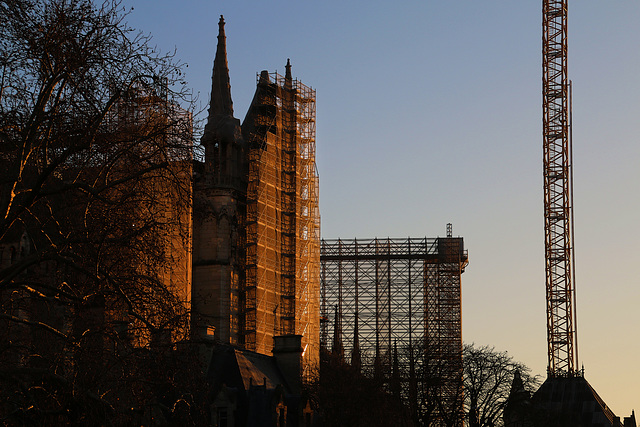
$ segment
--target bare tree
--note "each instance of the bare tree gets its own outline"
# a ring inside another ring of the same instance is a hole
[[[403,355],[408,361],[408,369],[403,374],[403,382],[404,388],[403,395],[406,399],[414,425],[429,426],[457,427],[463,425],[463,394],[462,359],[461,354],[449,349],[445,351],[440,347],[425,341],[403,349]]]
[[[171,55],[160,55],[149,43],[149,37],[130,29],[124,21],[126,14],[117,0],[96,4],[89,0],[0,0],[0,419],[5,423],[63,424],[68,423],[143,423],[145,418],[178,417],[193,400],[186,391],[198,378],[185,371],[187,352],[169,352],[188,333],[187,272],[175,267],[186,263],[189,228],[192,125],[189,110],[178,107],[186,98],[180,66]]]
[[[499,352],[490,346],[478,347],[466,344],[463,351],[465,412],[468,416],[468,426],[476,427],[503,426],[503,413],[507,404],[513,381],[515,375],[519,375],[526,390],[533,391],[539,384],[539,378],[530,375],[530,369],[521,363],[514,361],[507,352]]]

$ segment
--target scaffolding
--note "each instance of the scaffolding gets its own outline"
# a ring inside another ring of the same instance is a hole
[[[315,165],[315,91],[297,80],[291,79],[289,65],[285,76],[264,71],[258,75],[257,88],[251,108],[243,125],[248,143],[248,171],[246,249],[246,279],[241,303],[245,345],[248,349],[269,355],[273,345],[272,336],[301,334],[306,368],[310,368],[319,359],[319,236],[318,177]]]
[[[327,351],[342,354],[366,375],[380,378],[389,385],[396,348],[400,371],[401,393],[413,414],[426,411],[423,401],[437,399],[440,409],[434,409],[430,417],[433,425],[439,425],[452,415],[457,416],[462,409],[461,275],[468,262],[468,254],[464,249],[462,237],[452,237],[450,226],[446,238],[321,240],[321,345]],[[329,350],[329,340],[333,335],[333,348]]]

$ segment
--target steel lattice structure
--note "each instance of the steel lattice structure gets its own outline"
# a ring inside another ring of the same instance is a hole
[[[575,355],[574,298],[572,262],[572,215],[570,121],[569,81],[567,75],[567,0],[543,0],[543,158],[546,280],[548,359],[548,376],[571,376],[575,374]]]
[[[324,348],[329,350],[330,337],[333,336],[333,350],[344,354],[367,375],[390,379],[394,355],[397,350],[403,394],[413,412],[428,397],[435,401],[436,395],[440,406],[440,418],[456,416],[462,408],[461,275],[469,260],[460,237],[451,237],[449,228],[447,238],[399,239],[321,240],[321,308],[322,316],[321,337]]]

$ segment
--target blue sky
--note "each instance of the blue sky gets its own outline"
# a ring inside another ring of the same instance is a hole
[[[276,1],[126,0],[123,4],[135,7],[127,21],[152,37],[162,51],[177,49],[177,56],[188,65],[186,78],[204,108],[208,101],[219,14],[225,14],[230,77],[236,117],[243,119],[255,89],[255,74],[263,69],[283,73],[287,58],[291,58],[294,76],[317,90],[317,159],[319,175],[323,238],[444,236],[446,223],[453,223],[454,234],[464,237],[471,261],[463,278],[463,340],[504,350],[542,376],[547,369],[542,188],[541,49],[541,1],[485,0],[378,2],[350,1]],[[640,289],[636,267],[640,253],[640,143],[640,0],[582,0],[569,3],[569,76],[573,81],[575,232],[580,363],[585,365],[586,378],[617,415],[624,416],[640,408],[640,365],[636,362],[640,349],[638,340]]]

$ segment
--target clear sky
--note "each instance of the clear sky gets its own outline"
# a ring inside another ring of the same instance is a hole
[[[283,1],[125,0],[125,5],[135,7],[128,20],[132,26],[151,34],[161,51],[177,50],[178,57],[188,65],[186,79],[205,109],[208,101],[219,14],[225,14],[228,56],[235,115],[242,121],[255,89],[255,74],[264,69],[283,73],[287,58],[291,58],[294,76],[317,90],[317,160],[320,177],[320,200],[323,238],[414,237],[443,237],[450,221],[455,235],[463,236],[471,261],[463,277],[463,340],[504,350],[543,376],[547,365],[542,178],[541,39],[541,0],[373,1]],[[569,3],[569,75],[573,82],[575,225],[579,358],[589,382],[618,416],[628,416],[632,409],[640,410],[640,344],[638,339],[640,290],[637,268],[640,249],[640,0],[582,0]]]

